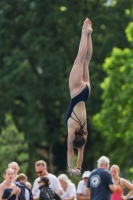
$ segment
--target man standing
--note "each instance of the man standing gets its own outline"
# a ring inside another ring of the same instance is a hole
[[[57,193],[60,195],[62,194],[62,188],[58,179],[56,176],[50,173],[48,173],[47,169],[46,162],[42,160],[38,161],[35,164],[35,169],[38,176],[38,178],[36,178],[33,184],[32,193],[33,194],[33,198],[34,200],[38,199],[40,194],[39,185],[38,181],[40,180],[40,177],[45,176],[47,176],[48,177],[50,181],[50,186],[49,184],[50,188],[51,188]]]
[[[88,179],[87,186],[87,194],[88,196],[90,192],[90,200],[110,200],[111,194],[115,189],[114,183],[113,183],[111,175],[109,171],[108,172],[109,166],[109,159],[105,156],[103,156],[99,158],[98,163],[98,168],[94,170],[93,170]]]

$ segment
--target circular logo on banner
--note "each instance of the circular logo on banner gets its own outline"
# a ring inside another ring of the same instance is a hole
[[[100,183],[100,179],[99,175],[94,175],[93,177],[92,175],[90,182],[92,187],[98,187],[98,186]]]

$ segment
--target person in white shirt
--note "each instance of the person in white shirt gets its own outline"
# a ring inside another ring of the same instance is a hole
[[[36,162],[35,165],[35,169],[38,176],[38,178],[36,178],[33,184],[32,192],[33,196],[33,199],[36,200],[39,198],[40,193],[38,181],[40,180],[40,177],[45,176],[47,176],[49,178],[50,182],[50,183],[49,187],[53,189],[57,194],[61,195],[63,191],[60,183],[57,177],[54,175],[50,173],[48,173],[47,169],[46,162],[42,160],[40,160]]]
[[[77,199],[80,200],[88,200],[89,198],[90,197],[86,195],[86,191],[88,178],[91,173],[90,171],[85,171],[82,176],[82,179],[84,180],[79,181],[77,188]]]
[[[64,200],[76,200],[76,188],[75,186],[67,176],[66,174],[62,174],[58,176],[58,178],[60,182],[63,189],[63,194],[61,195],[61,199]]]

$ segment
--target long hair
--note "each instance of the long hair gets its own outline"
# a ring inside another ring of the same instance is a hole
[[[73,141],[74,147],[75,148],[79,148],[83,146],[87,141],[87,136],[88,132],[83,129],[80,129],[79,132],[75,133],[76,137],[75,135],[75,140]]]
[[[73,182],[71,182],[71,181],[66,174],[61,174],[58,176],[58,180],[62,180],[63,181],[68,185]]]

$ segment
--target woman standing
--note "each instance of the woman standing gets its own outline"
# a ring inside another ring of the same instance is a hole
[[[4,200],[2,199],[7,200],[5,199],[12,200],[18,200],[18,196],[20,192],[19,186],[18,188],[13,182],[14,178],[14,170],[10,168],[9,168],[5,170],[4,176],[5,180],[0,184],[0,200]]]
[[[87,120],[86,109],[85,104],[88,98],[88,96],[90,92],[90,81],[89,74],[88,65],[91,59],[92,53],[92,42],[91,37],[92,29],[92,25],[91,21],[87,18],[84,22],[82,29],[81,38],[77,57],[76,58],[70,74],[69,81],[69,86],[71,99],[65,121],[68,128],[68,149],[67,154],[68,170],[71,175],[73,174],[80,175],[81,173],[81,168],[83,159],[83,155],[85,144],[87,140],[87,134],[88,136],[87,127]],[[77,166],[75,170],[73,168],[73,159],[74,153],[73,148],[77,148],[78,150],[78,155]]]
[[[133,184],[132,184],[127,180],[123,178],[122,179],[119,175],[120,171],[120,169],[118,165],[112,165],[110,168],[111,175],[113,179],[114,183],[116,187],[115,191],[116,192],[112,193],[111,198],[111,200],[126,200],[130,198],[131,195],[132,197],[133,191]],[[129,189],[129,193],[125,196],[124,195],[124,188],[128,188]]]
[[[66,174],[62,174],[58,176],[58,178],[63,189],[63,194],[61,195],[61,199],[64,200],[74,200],[76,197],[76,188],[75,186],[67,176]]]

